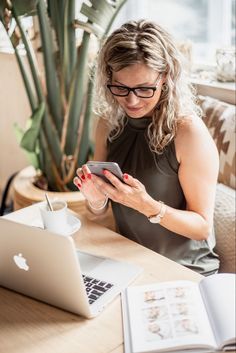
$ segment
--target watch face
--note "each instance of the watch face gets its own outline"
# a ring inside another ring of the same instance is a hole
[[[159,215],[155,215],[157,216],[153,216],[148,218],[151,223],[160,223],[161,218],[160,217]]]

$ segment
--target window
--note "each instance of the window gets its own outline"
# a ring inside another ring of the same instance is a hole
[[[155,21],[164,27],[175,37],[177,41],[182,42],[187,40],[191,42],[193,59],[194,63],[214,66],[215,62],[215,55],[216,49],[235,45],[235,24],[236,0],[144,0],[128,0],[121,10],[112,26],[113,30],[128,20],[146,18]],[[0,50],[6,49],[10,50],[11,44],[0,22]],[[89,4],[89,0],[76,0],[76,12],[77,14],[83,1]],[[27,27],[32,26],[32,18],[25,18],[24,21]]]
[[[146,18],[155,21],[164,27],[175,37],[177,41],[191,41],[193,53],[193,62],[200,64],[204,64],[215,65],[215,52],[217,48],[232,46],[235,42],[235,0],[154,0],[128,0],[115,21],[112,28],[113,29],[119,26],[127,20]]]

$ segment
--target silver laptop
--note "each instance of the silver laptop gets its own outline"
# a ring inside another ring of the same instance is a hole
[[[7,288],[47,303],[60,308],[88,318],[94,317],[100,313],[106,306],[110,302],[132,281],[141,273],[142,269],[139,267],[128,263],[116,261],[108,258],[99,257],[80,251],[76,248],[72,237],[59,235],[36,227],[16,222],[12,216],[15,213],[17,218],[18,213],[25,212],[21,210],[10,214],[10,217],[0,217],[0,285]],[[27,207],[27,209],[36,207],[34,206]]]

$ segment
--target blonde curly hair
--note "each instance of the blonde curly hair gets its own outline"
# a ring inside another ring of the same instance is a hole
[[[148,136],[150,149],[157,153],[162,153],[163,149],[172,141],[176,134],[177,124],[178,121],[191,116],[201,116],[201,110],[195,102],[196,101],[193,89],[189,84],[187,77],[182,69],[180,54],[176,47],[170,34],[164,29],[153,22],[145,20],[131,21],[124,24],[107,38],[102,47],[98,56],[97,65],[95,107],[95,112],[100,116],[107,121],[109,128],[108,140],[112,141],[123,131],[126,119],[126,114],[107,88],[107,84],[111,82],[113,71],[118,71],[130,65],[138,63],[142,63],[155,70],[159,73],[165,75],[166,80],[162,87],[161,95],[157,105],[153,112],[152,121],[148,128]]]

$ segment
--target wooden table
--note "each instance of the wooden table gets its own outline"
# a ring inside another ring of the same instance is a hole
[[[88,320],[37,301],[5,289],[0,288],[0,353],[7,353],[123,353],[123,340],[121,306],[120,297],[116,298],[97,318]],[[201,279],[200,275],[150,250],[135,243],[104,227],[82,218],[82,228],[73,236],[79,249],[96,254],[105,256],[139,265],[145,270],[133,283],[140,284],[182,279],[197,281]]]

